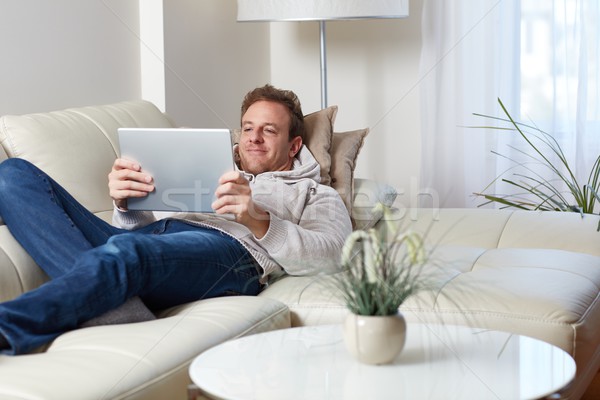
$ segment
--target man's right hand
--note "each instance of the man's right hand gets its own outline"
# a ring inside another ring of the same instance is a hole
[[[120,158],[116,158],[111,171],[108,176],[109,184],[108,182],[110,196],[114,201],[116,206],[121,209],[127,210],[127,199],[134,197],[144,197],[154,190],[153,177],[141,171],[141,166],[137,163],[133,161]]]

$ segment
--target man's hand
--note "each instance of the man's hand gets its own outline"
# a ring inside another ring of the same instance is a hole
[[[111,171],[108,176],[109,193],[118,208],[125,210],[127,209],[127,199],[134,197],[144,197],[154,190],[153,177],[145,173],[141,172],[141,167],[138,163],[125,159],[117,158],[114,163]]]
[[[268,230],[270,222],[270,217],[268,213],[256,205],[252,200],[251,191],[248,180],[244,178],[242,174],[236,171],[231,171],[222,175],[219,181],[219,186],[216,191],[217,200],[213,202],[212,207],[217,214],[233,214],[236,221],[244,225],[258,238],[262,238]]]

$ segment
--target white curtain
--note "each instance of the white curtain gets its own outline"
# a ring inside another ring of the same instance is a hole
[[[545,131],[551,133],[564,151],[580,186],[586,183],[593,164],[600,153],[600,53],[599,44],[600,26],[598,26],[600,6],[598,0],[522,0],[522,12],[523,36],[521,52],[523,59],[522,65],[521,110],[521,119],[533,121]]]
[[[553,134],[571,161],[575,174],[584,182],[599,152],[599,93],[598,0],[487,0],[423,0],[423,48],[421,62],[422,159],[421,172],[421,206],[460,207],[475,207],[484,201],[472,194],[481,191],[498,176],[504,173],[516,173],[511,168],[520,155],[516,149],[527,150],[517,135],[492,130],[469,128],[480,125],[491,125],[490,120],[472,115],[476,113],[504,117],[498,102],[499,97],[515,119],[534,124]],[[506,193],[510,188],[498,182],[487,189],[487,193]],[[492,151],[503,154],[497,157]]]

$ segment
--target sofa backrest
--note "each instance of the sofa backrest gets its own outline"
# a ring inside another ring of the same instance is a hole
[[[598,229],[600,221],[599,215],[564,212],[476,208],[478,209],[454,209],[414,208],[400,211],[392,220],[405,228],[421,233],[431,246],[442,245],[460,247],[460,254],[466,254],[470,251],[477,253],[484,249],[549,249],[588,254],[600,256],[600,233]]]
[[[9,115],[0,118],[0,143],[6,156],[26,159],[41,168],[73,194],[75,198],[93,212],[109,221],[113,206],[108,193],[107,178],[114,160],[120,152],[118,147],[117,132],[118,127],[174,127],[173,122],[152,103],[141,100],[137,100],[106,105],[66,109],[66,110],[17,116]]]

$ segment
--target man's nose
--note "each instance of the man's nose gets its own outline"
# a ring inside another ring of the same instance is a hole
[[[251,142],[262,142],[262,137],[263,133],[262,129],[256,129],[252,131],[249,137]]]

